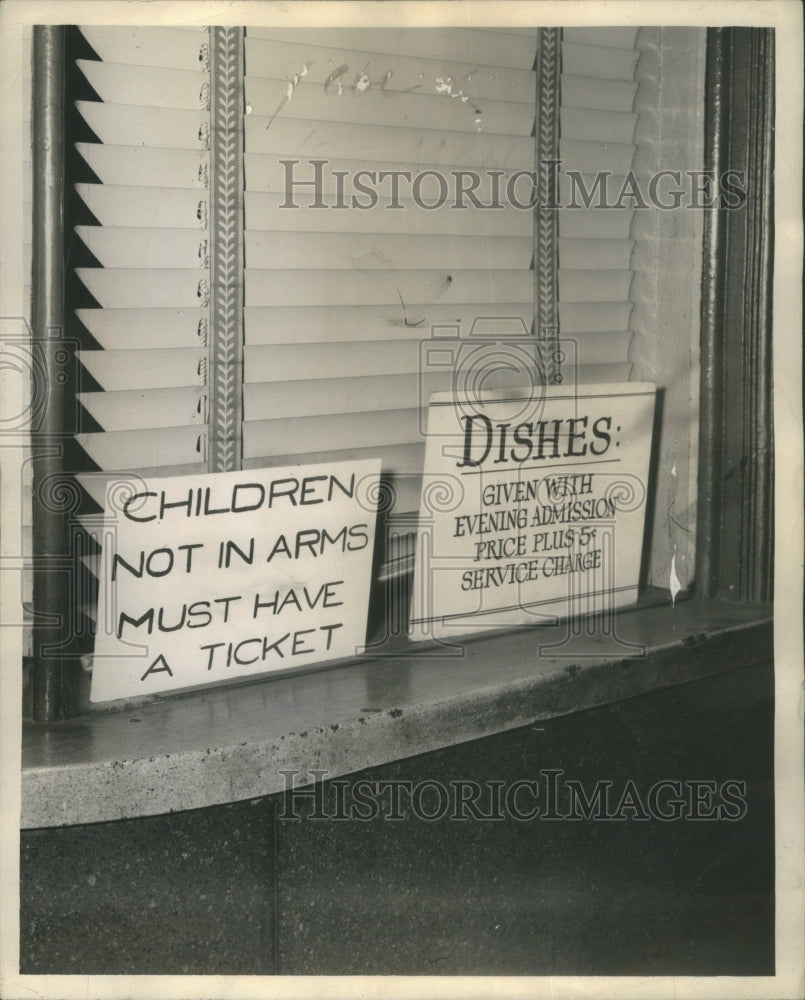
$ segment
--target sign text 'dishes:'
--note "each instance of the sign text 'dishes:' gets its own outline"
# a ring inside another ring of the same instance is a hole
[[[642,546],[655,393],[652,384],[631,384],[543,388],[536,394],[504,390],[477,395],[434,394],[430,405],[410,630],[413,639],[446,638],[492,628],[552,622],[559,618],[592,613],[635,602]]]

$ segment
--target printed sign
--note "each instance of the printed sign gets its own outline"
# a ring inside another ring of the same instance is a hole
[[[431,396],[410,627],[412,639],[447,638],[493,628],[554,623],[558,618],[599,612],[636,601],[640,566],[655,394],[652,384],[545,387],[535,394],[507,390],[473,396],[442,393]]]
[[[99,598],[91,693],[93,702],[150,694],[355,656],[365,641],[380,461],[365,461],[149,480],[106,511],[105,539],[99,567]]]

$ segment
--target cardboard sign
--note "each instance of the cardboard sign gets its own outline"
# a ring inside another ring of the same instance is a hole
[[[554,623],[558,618],[599,612],[636,601],[642,547],[655,392],[653,385],[632,384],[542,388],[538,397],[524,391],[501,391],[473,396],[442,392],[431,397],[410,628],[412,639],[449,638],[486,629]]]
[[[91,694],[93,702],[150,694],[354,656],[365,641],[380,462],[371,460],[312,466],[148,480],[144,488],[135,488],[112,510],[107,503],[105,537],[99,570],[100,587]]]

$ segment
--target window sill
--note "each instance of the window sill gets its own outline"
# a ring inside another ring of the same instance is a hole
[[[244,686],[208,690],[131,709],[44,726],[24,723],[22,755],[22,828],[35,828],[116,820],[210,806],[262,796],[284,790],[283,768],[298,771],[297,786],[310,767],[333,777],[516,728],[532,722],[585,709],[772,659],[772,615],[770,605],[693,600],[617,614],[616,638],[582,633],[557,646],[567,633],[567,625],[519,630],[466,643],[461,656],[446,656],[431,648],[415,656],[362,660],[330,670],[278,678]]]

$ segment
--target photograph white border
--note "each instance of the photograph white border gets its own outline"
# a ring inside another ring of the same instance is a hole
[[[776,98],[773,338],[776,551],[774,612],[775,690],[776,976],[770,977],[528,977],[474,978],[376,977],[32,976],[19,974],[19,878],[21,629],[1,627],[0,724],[2,849],[0,855],[0,993],[1,997],[124,998],[378,997],[536,997],[701,998],[792,998],[804,996],[805,926],[805,801],[803,797],[803,588],[802,285],[802,163],[803,61],[802,6],[795,0],[728,0],[705,4],[683,0],[644,2],[477,2],[346,3],[168,2],[5,0],[0,6],[0,72],[3,116],[0,122],[0,316],[22,315],[22,139],[18,114],[22,107],[22,25],[34,23],[227,24],[380,24],[481,26],[534,24],[547,26],[632,25],[766,26],[776,28]],[[18,471],[4,454],[0,471],[1,554],[19,524]],[[0,415],[22,411],[14,380],[0,370]],[[13,573],[0,574],[3,588],[18,585]]]

